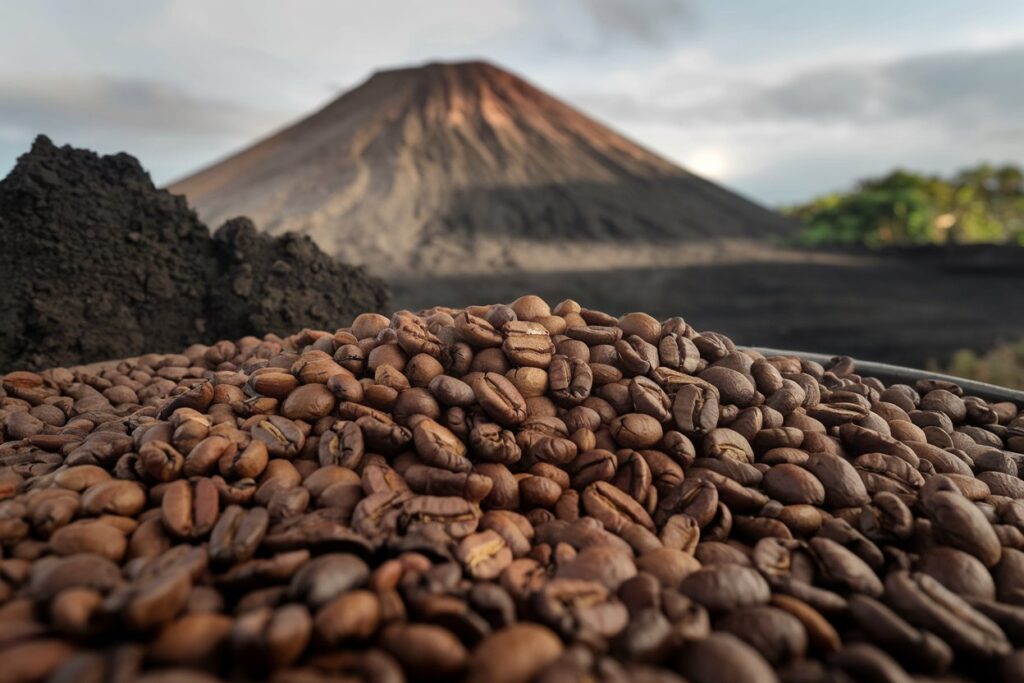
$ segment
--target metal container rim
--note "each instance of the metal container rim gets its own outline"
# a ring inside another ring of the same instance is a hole
[[[987,383],[913,368],[871,361],[855,359],[856,372],[862,376],[874,377],[888,384],[897,383],[911,384],[922,379],[935,379],[953,382],[959,385],[967,395],[972,395],[991,402],[1009,401],[1024,407],[1024,391],[1016,390]],[[836,356],[818,353],[749,346],[743,348],[760,353],[766,356],[793,356],[803,359],[817,362],[827,367]]]

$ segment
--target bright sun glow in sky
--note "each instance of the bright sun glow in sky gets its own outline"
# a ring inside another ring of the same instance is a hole
[[[722,150],[708,148],[695,151],[691,156],[684,160],[686,167],[693,172],[714,180],[719,180],[728,176],[728,163],[725,155]]]
[[[160,183],[180,177],[318,108],[377,69],[438,59],[485,58],[505,66],[662,155],[770,205],[799,201],[898,166],[944,173],[981,160],[1024,163],[1024,3],[1014,0],[895,2],[891,0],[560,0],[432,0],[297,0],[255,3],[250,0],[92,0],[38,0],[0,4],[0,174],[5,173],[38,133],[45,132],[57,141],[109,152],[126,150],[138,157]]]

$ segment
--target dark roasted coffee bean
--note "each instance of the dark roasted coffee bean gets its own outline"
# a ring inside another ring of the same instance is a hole
[[[717,564],[698,570],[684,579],[679,588],[681,592],[702,605],[711,611],[723,611],[766,603],[770,596],[770,590],[767,583],[756,570],[736,564]]]
[[[472,467],[472,463],[466,456],[467,449],[464,443],[455,436],[452,432],[436,422],[425,419],[418,422],[413,430],[413,440],[418,454],[425,464],[456,472],[468,472]]]
[[[210,540],[210,558],[212,562],[226,565],[241,562],[252,558],[264,538],[269,522],[269,515],[263,507],[246,510],[235,504],[226,508],[220,516],[211,533]]]
[[[663,436],[663,430],[659,421],[649,415],[641,413],[630,413],[616,417],[609,426],[613,437],[620,446],[627,448],[650,448],[659,442]]]
[[[825,487],[825,505],[832,508],[858,507],[866,504],[871,501],[863,482],[852,465],[845,460],[837,456],[825,453],[811,453],[803,467],[807,468]]]
[[[417,493],[442,496],[461,496],[473,502],[480,502],[490,494],[494,485],[492,480],[483,475],[479,474],[460,472],[453,472],[449,470],[421,465],[413,465],[406,470],[404,477],[411,490]]]
[[[428,386],[429,390],[440,403],[449,406],[471,406],[475,401],[475,396],[472,387],[455,377],[440,375],[431,380]]]
[[[717,629],[731,633],[756,649],[768,662],[777,667],[803,658],[808,648],[807,634],[802,623],[789,613],[771,606],[753,606],[734,611],[716,623]]]
[[[327,646],[332,648],[355,642],[365,642],[376,632],[381,620],[381,610],[380,601],[374,592],[366,590],[353,590],[342,594],[324,605],[316,614],[314,621],[314,630],[317,640]]]
[[[1001,558],[1001,545],[991,525],[977,507],[957,491],[943,490],[935,490],[922,494],[922,507],[933,523],[933,530],[938,540],[951,546],[965,551],[977,557],[988,567],[994,566]]]
[[[194,346],[182,354],[151,354],[93,369],[9,373],[0,379],[0,642],[14,678],[37,680],[272,680],[680,681],[883,681],[1020,679],[1024,633],[1024,416],[1019,405],[974,398],[946,379],[886,387],[844,356],[826,363],[740,350],[727,336],[635,312],[617,318],[566,300],[554,308],[527,295],[507,305],[361,315],[349,327]]]
[[[473,391],[482,409],[495,421],[504,426],[511,426],[518,425],[526,419],[527,413],[525,400],[512,383],[506,377],[494,372],[489,372],[476,379],[473,385]]]
[[[452,633],[439,626],[423,624],[395,624],[385,628],[381,633],[380,642],[402,665],[406,672],[412,677],[422,677],[426,676],[444,678],[456,675],[466,666],[468,655],[466,649]]]
[[[318,454],[320,465],[324,467],[334,465],[355,469],[359,467],[365,452],[362,430],[355,422],[342,420],[333,424],[330,430],[320,435]]]
[[[583,492],[581,498],[582,505],[589,515],[601,521],[608,530],[618,533],[630,523],[636,523],[650,530],[654,530],[655,526],[649,515],[637,501],[607,482],[599,481],[588,486]]]
[[[456,550],[455,555],[463,565],[469,575],[476,579],[487,580],[497,578],[506,567],[511,564],[513,557],[512,551],[502,536],[493,530],[487,530],[471,534],[461,540]]]
[[[763,486],[767,494],[785,504],[801,504],[822,505],[825,501],[826,492],[823,484],[815,476],[805,469],[796,465],[784,463],[771,467],[764,475]]]
[[[850,614],[871,641],[885,648],[903,660],[936,674],[945,672],[953,661],[953,652],[947,644],[930,632],[917,629],[883,604],[867,596],[855,595],[850,598],[849,604]]]
[[[675,395],[672,412],[676,425],[683,434],[702,434],[711,431],[718,424],[719,416],[718,395],[709,389],[696,384],[686,384],[681,387]]]
[[[980,560],[965,552],[946,546],[934,546],[925,550],[920,556],[917,569],[922,572],[931,576],[948,589],[961,596],[990,600],[995,598],[996,590],[992,575]],[[1004,556],[1008,551],[1004,549]]]
[[[209,478],[198,478],[193,481],[178,480],[168,485],[161,502],[161,515],[164,526],[171,535],[184,539],[201,539],[213,529],[219,515],[219,496],[217,488]]]
[[[563,644],[556,634],[544,626],[528,623],[511,625],[490,635],[479,644],[470,657],[466,680],[472,683],[527,683],[559,658],[563,651]]]
[[[289,604],[276,609],[267,607],[247,611],[236,620],[230,638],[237,660],[243,667],[255,672],[278,669],[294,662],[306,648],[311,636],[313,625],[309,612],[303,605]]]
[[[886,596],[890,605],[907,620],[934,633],[945,641],[956,651],[980,657],[1004,656],[1010,652],[1011,646],[1005,635],[997,625],[929,576],[898,571],[890,574],[885,583]]]
[[[689,644],[677,654],[675,660],[676,668],[686,679],[695,683],[718,683],[722,681],[734,681],[738,683],[771,683],[779,680],[768,662],[753,648],[731,634],[723,632],[715,631],[706,638]]]
[[[313,609],[318,609],[341,593],[364,584],[369,576],[369,570],[365,562],[352,554],[336,553],[322,556],[311,561],[296,572],[289,586],[289,597],[295,600],[304,602]]]
[[[292,420],[276,415],[272,415],[260,422],[252,428],[252,439],[263,442],[266,446],[269,454],[274,457],[291,458],[298,454],[305,442],[305,437]]]

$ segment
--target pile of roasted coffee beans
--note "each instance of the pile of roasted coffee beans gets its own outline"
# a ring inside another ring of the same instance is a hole
[[[360,315],[349,328],[191,347],[178,355],[150,355],[101,368],[8,373],[0,397],[0,681],[364,681],[445,680],[499,683],[582,681],[757,683],[1024,681],[1024,417],[1019,406],[967,397],[958,386],[938,380],[891,386],[857,375],[852,360],[838,357],[828,367],[791,357],[763,357],[676,318],[661,322],[640,312],[618,318],[566,301],[554,307],[528,295],[508,305]]]

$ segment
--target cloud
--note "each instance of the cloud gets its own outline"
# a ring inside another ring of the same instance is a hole
[[[289,115],[208,98],[156,81],[102,77],[72,79],[39,77],[35,79],[0,76],[0,177],[6,174],[17,156],[28,149],[36,134],[46,133],[56,141],[108,153],[126,150],[140,159],[158,182],[181,174],[201,161],[207,161],[251,141],[288,120]]]
[[[577,93],[569,99],[683,165],[698,168],[710,150],[725,162],[717,176],[733,187],[774,203],[799,201],[826,190],[847,188],[854,178],[880,174],[895,166],[945,174],[979,161],[1018,162],[1024,157],[1024,129],[1019,112],[1024,109],[1024,44],[1013,43],[968,50],[937,52],[875,60],[836,60],[827,65],[767,63],[741,71],[688,54],[634,82],[615,80],[602,91]]]
[[[739,111],[748,118],[800,119],[827,122],[869,122],[914,118],[943,122],[951,126],[987,124],[996,121],[1017,121],[1024,102],[1024,44],[982,51],[938,53],[907,58],[883,64],[839,66],[800,74],[777,86],[761,90],[741,99]]]
[[[708,97],[686,97],[692,72],[680,70],[675,77],[675,87],[646,93],[601,92],[581,94],[577,100],[615,119],[654,122],[809,123],[819,125],[873,125],[917,120],[951,129],[980,131],[1003,128],[1017,129],[1024,101],[1024,43],[981,50],[934,53],[880,62],[847,63],[799,69],[766,85],[724,74],[717,76],[728,84],[724,92]]]
[[[39,130],[71,131],[84,128],[121,129],[158,134],[215,136],[242,131],[265,130],[267,123],[277,118],[267,112],[193,95],[179,88],[153,81],[95,77],[86,79],[0,79],[0,117],[8,128]]]
[[[595,27],[605,39],[610,37],[622,42],[645,46],[666,46],[695,23],[696,15],[690,0],[580,0]]]

